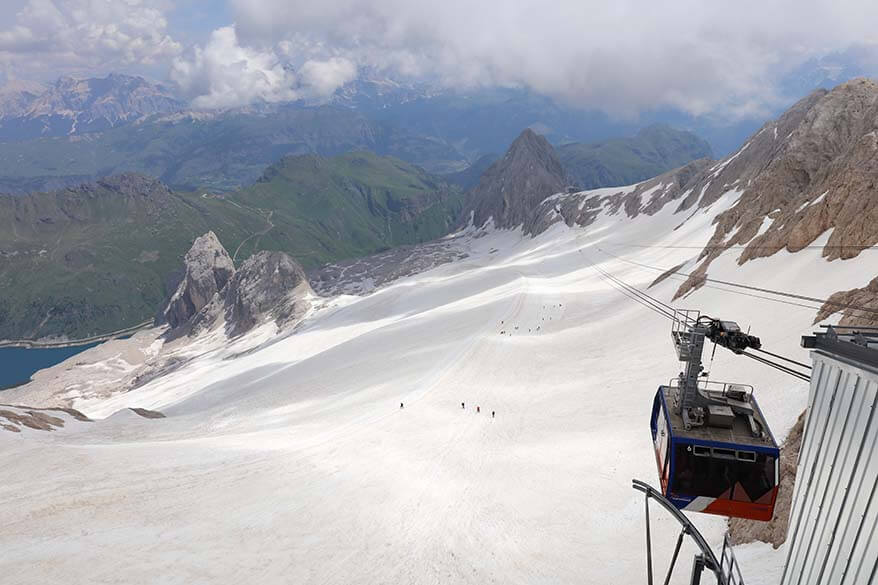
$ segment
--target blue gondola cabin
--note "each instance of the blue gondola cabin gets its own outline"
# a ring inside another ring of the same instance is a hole
[[[681,416],[673,411],[670,386],[661,386],[655,396],[651,420],[651,429],[662,494],[678,508],[688,512],[699,512],[765,521],[772,519],[777,494],[779,449],[753,396],[747,397],[754,411],[752,422],[745,417],[728,413],[723,417],[717,416],[707,424],[686,430]],[[755,424],[763,430],[760,436],[754,435],[750,424]]]

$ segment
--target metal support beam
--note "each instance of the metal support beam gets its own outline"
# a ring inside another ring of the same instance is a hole
[[[651,543],[651,533],[649,511],[649,494],[645,494],[645,499],[646,533],[647,563],[648,585],[653,585],[653,571],[652,566]]]
[[[667,574],[663,585],[669,585],[670,581],[678,556],[684,537],[687,533],[686,527],[684,526],[681,531],[678,537]]]
[[[705,566],[705,560],[703,555],[695,555],[693,565],[690,581],[690,585],[700,585],[701,581],[701,577]]]

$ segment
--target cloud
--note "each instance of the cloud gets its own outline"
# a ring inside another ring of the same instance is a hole
[[[334,57],[323,60],[309,59],[304,62],[297,73],[286,59],[295,46],[287,40],[277,47],[260,49],[243,46],[239,43],[235,27],[229,26],[214,30],[204,47],[195,46],[187,56],[175,58],[170,76],[192,100],[193,106],[200,108],[226,108],[248,104],[256,101],[277,102],[308,98],[319,98],[329,96],[339,87],[356,77],[356,66],[345,58]]]
[[[357,67],[350,61],[336,56],[324,61],[309,60],[304,63],[300,70],[302,82],[314,96],[327,96],[332,94],[335,90],[356,78],[357,74]]]
[[[668,107],[699,115],[722,111],[731,116],[761,116],[786,98],[779,91],[779,78],[808,60],[862,42],[875,41],[874,23],[878,18],[878,3],[848,0],[778,0],[774,2],[745,1],[730,3],[683,0],[666,3],[643,0],[619,0],[612,2],[561,0],[549,4],[541,0],[445,0],[441,2],[410,0],[232,0],[239,40],[248,46],[270,48],[286,41],[326,57],[342,58],[361,67],[392,69],[414,75],[431,75],[447,86],[462,87],[489,85],[525,86],[570,102],[626,116],[650,108]]]
[[[182,47],[166,33],[167,21],[164,15],[169,5],[163,0],[26,0],[16,12],[10,6],[6,14],[12,16],[5,24],[0,24],[0,67],[8,77],[39,77],[58,73],[92,72],[96,69],[108,70],[133,65],[147,65],[164,61],[180,52]]]
[[[627,0],[600,2],[593,0],[477,0],[227,0],[230,23],[213,31],[208,39],[185,50],[168,32],[168,17],[174,17],[180,36],[189,37],[179,26],[188,12],[171,0],[0,0],[5,18],[0,25],[0,72],[8,77],[45,78],[62,73],[82,74],[147,68],[159,76],[167,70],[198,107],[228,107],[259,101],[322,99],[364,70],[424,78],[446,87],[513,86],[526,87],[568,103],[624,117],[663,108],[726,119],[766,117],[789,102],[815,79],[804,70],[832,55],[855,61],[863,72],[878,72],[878,3],[865,0],[792,0],[723,2]]]

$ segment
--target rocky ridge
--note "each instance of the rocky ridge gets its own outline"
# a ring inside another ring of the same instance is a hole
[[[196,239],[184,258],[185,274],[162,314],[171,328],[176,328],[185,324],[213,299],[214,295],[224,288],[235,273],[235,269],[233,261],[214,233],[210,231]]]
[[[821,308],[815,319],[815,323],[826,319],[838,312],[842,312],[842,317],[839,321],[839,325],[870,327],[878,327],[878,277],[875,277],[867,286],[834,293]],[[846,307],[859,307],[857,308],[844,308]]]
[[[878,242],[878,82],[862,78],[849,81],[831,90],[818,90],[796,103],[778,119],[765,124],[736,152],[722,161],[698,160],[648,181],[624,188],[610,188],[552,197],[540,202],[530,219],[530,233],[539,233],[558,221],[581,226],[589,226],[602,211],[611,214],[623,212],[630,217],[653,213],[672,203],[676,213],[710,206],[727,193],[737,197],[736,203],[716,217],[713,236],[695,260],[691,275],[676,292],[676,299],[703,284],[711,262],[732,247],[741,248],[738,264],[786,250],[796,252],[812,245],[821,235],[830,232],[821,254],[828,260],[851,259]],[[872,285],[846,292],[847,298],[856,298],[858,305],[875,303],[877,293]],[[855,319],[853,312],[845,316],[849,321]]]
[[[314,294],[301,266],[285,253],[273,251],[261,251],[248,258],[228,281],[227,285],[215,294],[210,304],[203,308],[192,321],[192,332],[198,332],[211,327],[221,318],[228,336],[233,337],[246,333],[262,322],[272,320],[280,327],[296,322],[302,318],[311,306],[309,298]]]
[[[124,205],[130,217],[137,214],[154,215],[167,208],[174,195],[165,184],[155,179],[138,173],[122,173],[93,182],[80,184],[53,192],[36,194],[33,198],[0,194],[0,226],[8,222],[15,225],[15,231],[39,231],[41,226],[56,226],[67,223],[85,222],[95,218],[102,208]]]
[[[566,176],[554,149],[547,140],[530,129],[526,129],[512,144],[502,158],[490,166],[482,176],[477,186],[470,192],[464,214],[464,222],[472,218],[473,226],[482,227],[490,218],[497,228],[513,228],[527,223],[535,208],[547,197],[566,190]]]
[[[185,276],[163,312],[173,336],[198,334],[222,324],[228,337],[240,336],[264,321],[272,320],[280,327],[299,320],[310,307],[309,297],[314,294],[302,267],[286,253],[271,251],[261,251],[250,257],[236,271],[233,261],[212,231],[196,239],[185,257]]]
[[[737,152],[741,156],[751,148],[756,152],[767,151],[762,160],[750,162],[735,179],[735,185],[743,192],[737,204],[717,217],[715,232],[701,256],[701,262],[693,275],[677,292],[681,295],[696,287],[713,259],[732,246],[742,246],[743,250],[738,259],[739,264],[755,258],[770,256],[783,249],[796,252],[810,245],[827,230],[832,230],[821,254],[829,260],[854,258],[863,250],[878,243],[878,213],[876,185],[878,168],[878,83],[868,79],[854,79],[827,92],[820,90],[800,102],[777,122],[768,124]],[[778,142],[772,148],[766,146],[767,142]]]

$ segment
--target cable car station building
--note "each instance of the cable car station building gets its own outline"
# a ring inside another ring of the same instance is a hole
[[[851,328],[831,326],[826,331],[802,338],[803,347],[810,348],[813,365],[807,415],[799,458],[787,539],[788,550],[781,585],[862,585],[878,583],[878,438],[878,328]]]

